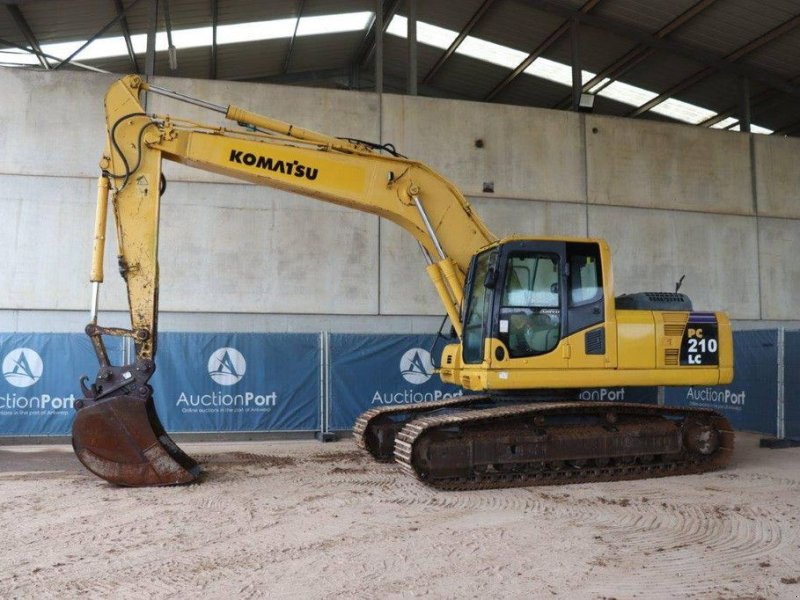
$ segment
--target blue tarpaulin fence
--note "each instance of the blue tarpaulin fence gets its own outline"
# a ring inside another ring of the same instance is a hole
[[[88,336],[81,334],[12,333],[0,335],[0,358],[2,369],[0,380],[0,435],[19,436],[66,435],[70,433],[74,411],[73,404],[76,398],[81,398],[79,376],[84,374],[93,379],[97,372],[97,361]],[[107,339],[109,352],[118,355],[122,352],[119,338]]]
[[[358,415],[371,407],[412,404],[450,397],[464,393],[458,387],[442,383],[433,372],[433,363],[439,364],[442,347],[431,356],[430,352],[433,336],[332,334],[329,336],[330,378],[328,429],[333,430],[351,429]]]
[[[432,372],[432,363],[438,363],[441,347],[430,356],[432,336],[375,334],[321,334],[179,333],[160,333],[157,369],[152,381],[158,413],[169,432],[333,431],[350,429],[359,414],[370,407],[419,403],[464,393],[458,387],[442,384]],[[734,332],[736,376],[732,385],[695,388],[612,388],[579,391],[578,399],[656,403],[660,396],[666,405],[711,407],[724,413],[738,429],[789,437],[800,437],[800,331],[759,330]],[[0,436],[30,436],[69,435],[74,412],[73,401],[81,396],[77,378],[83,373],[93,379],[98,365],[88,338],[82,334],[0,333]],[[119,338],[109,338],[109,353],[115,363],[123,355]]]
[[[157,369],[151,381],[157,411],[166,429],[172,432],[260,431],[317,431],[321,425],[321,346],[319,334],[177,333],[164,333],[159,336]]]

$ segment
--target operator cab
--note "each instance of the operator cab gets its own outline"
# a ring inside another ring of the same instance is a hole
[[[504,342],[510,358],[535,357],[551,353],[563,338],[604,321],[603,277],[600,242],[596,241],[576,241],[513,239],[498,244],[476,255],[472,260],[466,279],[463,338],[463,363],[480,364],[484,359],[485,340],[490,337]]]

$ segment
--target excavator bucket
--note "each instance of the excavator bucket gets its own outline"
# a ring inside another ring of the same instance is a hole
[[[90,398],[79,401],[79,407],[73,423],[72,440],[74,450],[79,459],[88,470],[111,483],[124,486],[145,486],[187,484],[196,480],[201,470],[199,464],[180,449],[167,434],[157,415],[152,397],[141,398],[129,394],[96,400]]]

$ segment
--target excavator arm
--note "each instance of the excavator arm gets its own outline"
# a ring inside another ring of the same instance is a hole
[[[464,280],[471,258],[479,249],[496,241],[456,187],[429,167],[367,142],[331,137],[256,114],[234,106],[218,106],[145,83],[137,76],[128,76],[113,84],[105,96],[107,131],[106,148],[101,160],[91,278],[93,286],[91,319],[87,329],[101,365],[96,381],[85,390],[73,428],[73,444],[80,460],[101,478],[124,485],[177,484],[195,479],[200,468],[167,437],[155,411],[148,381],[155,369],[158,304],[158,233],[161,195],[165,185],[161,170],[164,159],[262,185],[281,189],[378,215],[393,221],[415,237],[428,264],[427,271],[458,335],[462,334],[461,307],[464,297]],[[102,282],[106,224],[110,196],[117,231],[119,270],[126,283],[132,324],[130,330],[98,326],[99,287]],[[206,125],[145,113],[140,96],[146,90],[222,113],[239,128]],[[107,335],[132,337],[136,350],[136,362],[119,367],[111,365],[102,338]]]

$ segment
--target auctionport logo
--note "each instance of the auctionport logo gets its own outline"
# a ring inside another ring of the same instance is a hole
[[[246,361],[243,355],[236,349],[229,347],[222,347],[213,352],[209,358],[207,367],[209,375],[215,383],[226,386],[234,385],[240,381],[246,372]]]
[[[389,391],[376,390],[372,397],[371,404],[389,405],[406,404],[414,404],[463,396],[463,390],[448,392],[438,389],[423,392],[414,387],[404,389]],[[415,347],[410,349],[403,354],[400,360],[399,369],[405,381],[415,386],[426,383],[432,376],[434,371],[430,353],[422,348]]]
[[[2,369],[3,375],[8,383],[16,387],[23,388],[29,387],[33,385],[41,378],[43,371],[43,362],[39,354],[35,351],[29,348],[16,348],[7,354],[4,359],[2,365]]]
[[[417,385],[423,384],[429,380],[433,373],[433,366],[430,354],[427,350],[420,348],[412,348],[403,354],[400,361],[400,370],[402,375],[406,381],[412,384]]]

